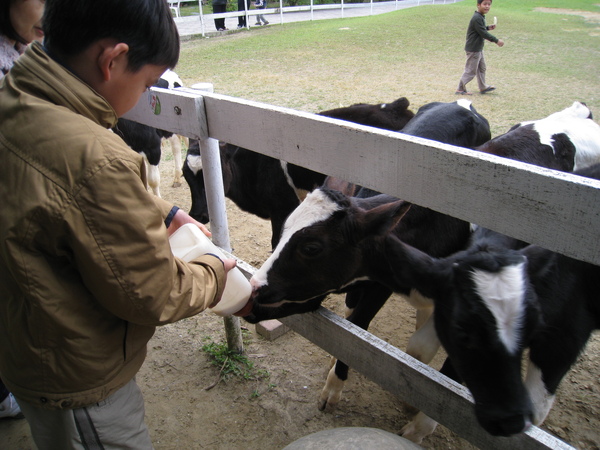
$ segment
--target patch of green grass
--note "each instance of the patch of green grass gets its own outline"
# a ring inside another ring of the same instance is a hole
[[[257,381],[269,379],[270,375],[267,370],[256,368],[253,362],[249,359],[247,355],[238,353],[229,349],[226,343],[219,343],[212,341],[210,337],[205,338],[206,343],[202,346],[202,350],[208,355],[212,364],[219,368],[219,375],[217,381],[205,389],[209,389],[213,387],[222,380],[227,380],[233,377],[238,377],[244,380],[252,380]],[[250,342],[249,332],[242,329],[243,342],[247,346]]]
[[[246,379],[256,379],[258,373],[254,367],[254,363],[248,359],[246,355],[235,352],[228,349],[226,344],[211,342],[202,346],[202,350],[208,354],[211,358],[211,363],[219,368],[223,379],[227,379],[233,376],[237,376]]]
[[[467,25],[475,8],[475,1],[466,0],[454,4],[420,6],[373,16],[279,24],[275,15],[269,26],[218,37],[184,42],[177,71],[186,84],[211,81],[218,93],[311,112],[362,102],[369,103],[390,102],[401,96],[408,98],[414,110],[431,101],[454,101],[456,86],[464,68],[464,42]],[[600,46],[600,25],[579,15],[542,12],[539,7],[600,12],[597,0],[505,0],[494,2],[489,19],[498,16],[498,28],[492,33],[507,42],[502,48],[486,43],[487,81],[498,88],[493,94],[471,96],[471,100],[479,112],[488,118],[494,136],[504,132],[518,121],[539,119],[568,106],[575,100],[584,101],[598,116],[600,112]],[[476,91],[476,84],[473,80],[468,87]]]

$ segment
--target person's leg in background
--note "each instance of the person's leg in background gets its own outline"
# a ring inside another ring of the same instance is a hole
[[[482,52],[466,52],[466,60],[464,73],[461,77],[456,93],[467,93],[466,84],[472,80],[476,75],[479,64],[482,57]]]
[[[225,26],[225,18],[222,18],[218,19],[214,19],[215,24],[215,28],[219,31],[228,30]],[[227,4],[222,4],[224,5],[213,5],[213,13],[216,14],[222,13],[226,12]]]

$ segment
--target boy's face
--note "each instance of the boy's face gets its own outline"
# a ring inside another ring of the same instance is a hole
[[[477,8],[480,13],[484,15],[488,13],[490,9],[492,4],[492,0],[484,0],[482,3],[478,4]]]
[[[136,105],[142,94],[150,87],[155,84],[168,67],[166,66],[159,66],[148,64],[136,72],[132,72],[128,70],[123,71],[108,92],[101,93],[111,105],[119,117],[120,117]]]

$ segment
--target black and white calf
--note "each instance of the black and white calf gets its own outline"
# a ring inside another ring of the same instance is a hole
[[[430,254],[449,255],[464,248],[470,234],[469,223],[382,194],[367,198],[348,197],[336,191],[321,188],[312,192],[286,221],[281,240],[273,253],[250,280],[253,287],[252,312],[243,319],[252,322],[315,310],[329,293],[346,293],[346,319],[366,330],[371,321],[395,290],[417,309],[417,331],[410,337],[406,352],[425,363],[430,362],[440,345],[435,333],[432,320],[433,302],[422,295],[408,283],[400,289],[391,283],[392,274],[382,255],[383,238],[394,228],[394,234]],[[344,362],[335,360],[319,398],[319,410],[332,410],[339,403],[349,368]],[[406,438],[419,440],[408,432]]]
[[[113,130],[118,135],[135,151],[143,156],[147,164],[148,170],[148,184],[154,194],[160,197],[160,172],[158,166],[160,162],[162,152],[161,147],[163,139],[169,142],[173,153],[175,166],[173,187],[179,187],[181,184],[182,168],[181,153],[181,141],[180,137],[170,132],[158,129],[132,121],[126,119],[120,118]],[[156,87],[172,89],[183,85],[177,74],[167,69],[161,76],[155,85]]]
[[[346,318],[365,330],[393,292],[378,261],[378,238],[395,223],[394,232],[402,239],[411,243],[427,253],[443,256],[463,249],[469,237],[470,225],[465,222],[416,205],[407,210],[409,204],[383,194],[362,198],[375,193],[359,191],[360,197],[348,197],[327,189],[317,189],[286,220],[281,240],[274,252],[251,280],[254,288],[253,309],[245,319],[252,322],[315,310],[330,292],[346,292]],[[447,144],[478,146],[490,138],[489,123],[467,101],[424,105],[401,132],[425,138],[432,136]],[[417,310],[417,330],[408,343],[407,353],[426,363],[430,362],[439,347],[432,320],[433,303],[407,284],[400,292]],[[319,400],[319,409],[333,409],[340,400],[343,387],[348,375],[348,366],[338,360],[330,371]]]
[[[592,113],[584,103],[574,102],[571,106],[540,120],[523,122],[514,126],[506,133],[495,138],[475,149],[492,154],[563,171],[571,172],[600,162],[600,126],[592,120]]]
[[[225,195],[245,211],[271,221],[272,233],[272,249],[277,245],[285,218],[300,204],[308,192],[320,186],[326,180],[326,175],[233,145],[221,143],[220,147]],[[394,131],[400,130],[415,114],[408,109],[409,101],[402,97],[389,104],[359,104],[321,112],[322,115]],[[209,216],[198,143],[191,142],[184,164],[183,174],[190,188],[192,203],[190,216],[203,223],[209,222]]]
[[[376,234],[371,222],[384,222],[393,220],[394,205],[404,203],[393,197],[382,194],[364,198],[346,196],[326,188],[314,190],[286,220],[280,242],[271,256],[254,276],[252,282],[255,289],[253,311],[246,319],[253,322],[313,310],[318,306],[327,293],[346,289],[364,278],[371,280],[377,273],[367,276],[373,266],[368,258],[372,251],[371,245]],[[488,122],[474,110],[470,102],[461,101],[449,103],[439,103],[421,108],[425,113],[416,115],[406,126],[422,137],[434,136],[446,143],[464,142],[468,140],[474,145],[479,145],[489,139],[490,134]],[[405,240],[427,252],[438,256],[447,255],[464,248],[469,237],[470,224],[413,204],[406,217],[396,225],[396,232]],[[349,307],[353,309],[360,303],[361,307],[356,313],[356,323],[365,328],[392,292],[383,288],[381,300],[374,301],[373,292],[364,294],[369,300],[353,300]],[[301,268],[303,252],[315,251],[318,258],[311,259],[311,264]],[[338,261],[336,253],[351,251],[357,252]],[[438,131],[439,126],[448,131],[445,136]],[[364,317],[364,308],[372,311]],[[456,122],[450,127],[446,124],[452,121]],[[304,238],[314,235],[314,240]],[[323,248],[312,248],[318,244]],[[405,293],[410,295],[410,287]],[[430,112],[437,111],[437,115]]]
[[[328,293],[347,292],[363,288],[364,281],[374,281],[388,287],[391,274],[381,262],[381,239],[393,228],[396,235],[431,254],[448,255],[460,250],[465,246],[470,234],[468,223],[398,199],[384,194],[366,198],[350,197],[329,188],[319,188],[308,194],[305,200],[286,220],[281,239],[273,253],[251,279],[253,290],[253,309],[245,319],[253,323],[266,319],[279,318],[316,309]],[[403,293],[410,297],[411,289],[409,285]],[[416,299],[417,306],[421,299]]]
[[[400,241],[395,235],[386,237],[385,251],[398,288],[410,283],[435,303],[435,327],[437,334],[449,357],[442,371],[465,383],[474,397],[476,415],[483,428],[493,435],[509,436],[526,430],[531,423],[538,425],[543,422],[551,407],[559,384],[579,355],[593,331],[600,328],[600,267],[570,258],[533,245],[517,250],[482,244],[443,259],[436,259]],[[600,164],[576,172],[583,176],[600,179]],[[529,349],[527,373],[524,382],[520,373],[525,349]],[[428,422],[423,415],[416,421]]]
[[[299,190],[311,190],[320,185],[325,179],[325,175],[287,164],[279,160],[230,144],[220,143],[220,155],[225,195],[241,209],[257,216],[271,221],[272,233],[272,248],[274,248],[279,238],[284,220],[300,203]],[[183,169],[183,174],[190,188],[192,204],[189,215],[202,223],[207,223],[209,219],[207,200],[198,141],[191,141]]]
[[[391,274],[377,262],[382,257],[380,240],[383,228],[398,218],[399,211],[393,206],[395,199],[380,197],[381,204],[376,207],[362,199],[344,199],[337,194],[322,189],[311,193],[286,221],[281,241],[272,255],[251,280],[254,288],[254,307],[246,319],[251,322],[314,310],[329,292],[348,292],[347,305],[351,311],[347,318],[365,329],[393,289],[403,293],[419,311],[432,311],[434,302],[424,296],[409,280],[402,286],[394,285],[387,277]],[[432,245],[437,238],[438,243],[461,242],[466,248],[468,231],[463,234],[465,223],[459,224],[457,235],[450,230],[433,232],[429,237],[430,220],[412,220],[412,214],[423,210],[414,204],[398,222],[393,234],[400,239],[418,246]],[[427,363],[437,350],[438,342],[432,320],[424,320],[422,314],[418,332],[411,338],[407,352]],[[320,400],[320,407],[334,406],[339,400],[343,383],[347,375],[339,361],[330,373]],[[417,112],[412,127],[428,137],[427,126],[432,127],[431,135],[439,134],[438,124],[445,122]],[[466,115],[465,128],[478,135],[481,140],[489,139],[489,130],[474,111],[473,116]],[[454,105],[440,104],[431,109],[454,111],[450,117],[460,118],[462,112],[471,110],[470,103],[458,102]],[[411,439],[418,441],[432,430],[424,430],[409,424],[402,432]],[[526,244],[490,232],[495,245],[520,247]],[[456,127],[447,124],[441,128],[455,134],[455,142],[471,142],[472,146],[482,145],[457,131]],[[411,131],[411,122],[402,131]],[[372,283],[366,288],[365,279]],[[402,203],[397,203],[397,208],[404,207]],[[426,254],[432,252],[421,247]],[[441,119],[447,119],[442,113]]]
[[[457,101],[448,103],[440,102],[429,103],[419,108],[414,118],[402,129],[402,133],[414,136],[423,137],[432,140],[472,149],[492,139],[488,120],[478,113],[470,101],[462,99]]]

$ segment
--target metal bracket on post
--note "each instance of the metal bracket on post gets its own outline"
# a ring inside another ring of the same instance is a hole
[[[215,244],[227,252],[231,252],[225,201],[219,145],[218,140],[208,137],[199,138],[200,149],[207,200],[211,226],[212,239]],[[224,317],[224,323],[229,351],[240,353],[244,351],[239,317],[234,316]],[[192,85],[192,89],[214,92],[213,85],[209,82]]]

